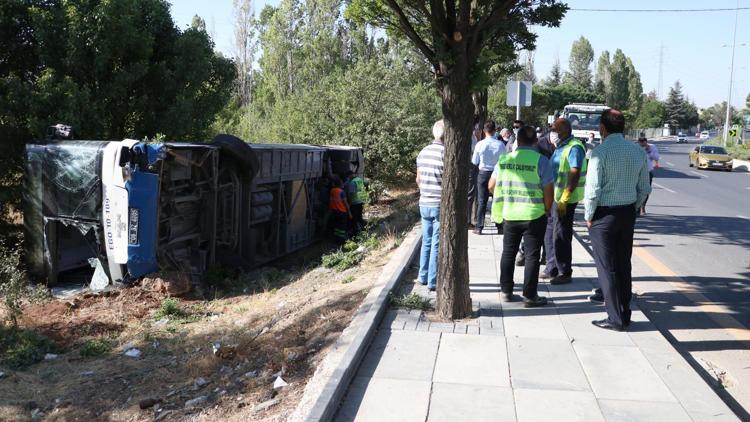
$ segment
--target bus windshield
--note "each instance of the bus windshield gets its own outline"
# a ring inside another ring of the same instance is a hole
[[[591,113],[585,112],[569,111],[567,117],[571,124],[573,130],[598,130],[600,121],[601,113]]]

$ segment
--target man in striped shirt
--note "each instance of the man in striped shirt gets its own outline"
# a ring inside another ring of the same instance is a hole
[[[443,142],[444,126],[443,121],[439,120],[433,126],[433,142],[421,150],[417,158],[417,174],[416,181],[420,190],[420,198],[419,203],[422,228],[422,241],[420,259],[419,280],[421,284],[427,285],[430,291],[436,291],[438,245],[440,233],[440,205],[442,189],[443,163],[444,149]]]
[[[622,134],[625,126],[624,116],[620,110],[609,109],[603,112],[599,129],[603,139],[602,144],[593,150],[589,163],[584,196],[585,220],[589,229],[594,258],[597,268],[598,278],[608,315],[606,319],[591,322],[598,327],[622,332],[629,326],[631,317],[630,304],[632,294],[631,259],[636,210],[640,209],[651,189],[649,185],[649,171],[646,154],[638,145],[625,139]]]

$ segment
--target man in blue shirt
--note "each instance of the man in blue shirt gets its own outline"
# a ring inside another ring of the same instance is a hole
[[[494,121],[488,120],[484,126],[485,138],[476,145],[472,158],[472,163],[478,167],[477,184],[477,208],[475,234],[481,234],[484,226],[484,222],[489,195],[488,184],[496,164],[500,156],[505,153],[505,145],[494,137],[496,129]]]
[[[547,265],[540,278],[551,278],[550,283],[554,285],[572,282],[572,247],[573,223],[577,202],[583,198],[583,183],[585,179],[581,179],[585,165],[585,146],[573,136],[570,122],[564,118],[559,118],[553,122],[550,134],[550,140],[556,144],[556,148],[551,158],[551,165],[556,182],[555,191],[555,200],[550,214],[551,218],[545,236],[545,244],[547,252]]]

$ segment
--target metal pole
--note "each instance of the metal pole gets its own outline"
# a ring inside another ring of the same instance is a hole
[[[516,105],[517,103],[516,110],[516,120],[520,120],[521,116],[520,112],[521,106],[521,84],[520,77],[517,83],[517,92]]]
[[[735,15],[734,31],[733,35],[731,60],[730,71],[729,90],[728,95],[726,116],[723,134],[723,146],[727,146],[728,133],[730,121],[731,109],[732,109],[731,102],[732,93],[733,85],[733,71],[735,55],[736,43],[736,37],[738,17],[739,7],[740,0],[737,0],[737,7]]]

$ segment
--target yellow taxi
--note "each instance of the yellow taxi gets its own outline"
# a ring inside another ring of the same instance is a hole
[[[696,167],[699,169],[705,169],[710,168],[723,170],[732,172],[733,163],[731,158],[723,147],[712,145],[700,145],[691,150],[689,157],[689,163],[690,167]]]

